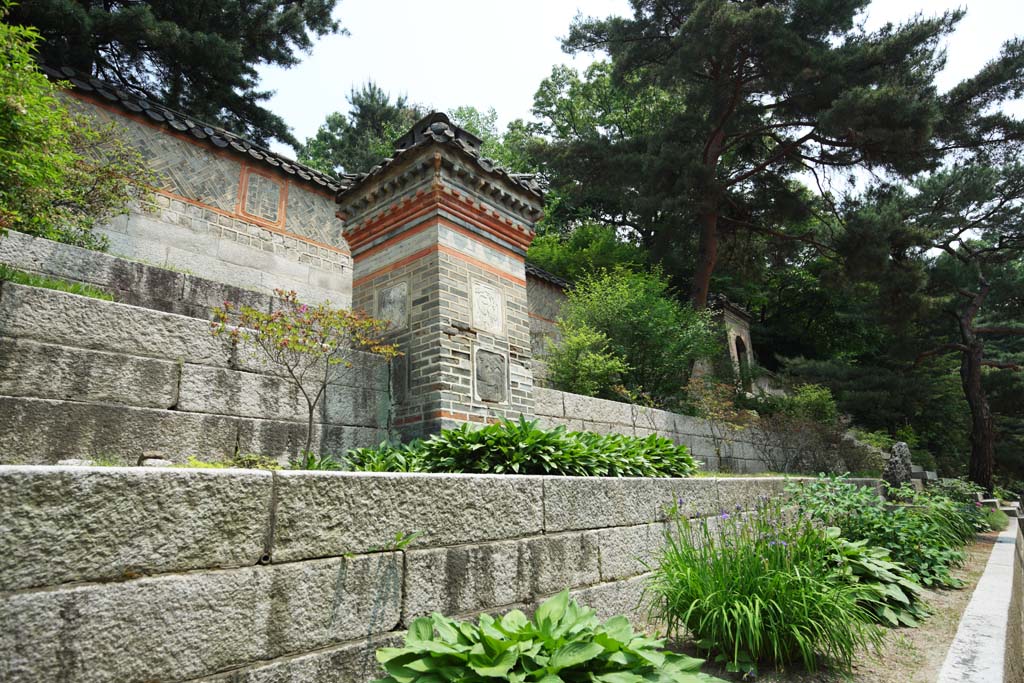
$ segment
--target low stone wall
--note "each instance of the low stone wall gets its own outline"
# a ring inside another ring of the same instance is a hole
[[[743,432],[733,430],[720,434],[713,431],[714,427],[706,420],[655,409],[537,387],[535,391],[535,408],[540,426],[549,428],[561,425],[570,430],[645,436],[656,433],[688,447],[695,458],[704,463],[704,470],[749,473],[763,472],[766,468],[751,442],[743,438]]]
[[[182,461],[192,455],[204,460],[222,460],[243,452],[283,458],[295,456],[305,443],[307,408],[298,388],[243,347],[233,354],[224,340],[212,337],[208,321],[7,282],[0,285],[0,464],[52,464],[63,458],[100,458],[133,465],[144,451],[158,451],[171,460]],[[313,447],[326,452],[341,452],[352,447],[376,445],[388,436],[390,401],[387,363],[375,356],[356,352],[352,368],[343,369],[329,389],[318,418]]]
[[[1004,660],[1004,683],[1024,683],[1024,526],[1018,518],[1014,558],[1011,595],[1007,628],[1006,645]]]
[[[27,272],[94,286],[107,291],[117,302],[209,320],[214,307],[223,307],[225,300],[261,310],[270,311],[275,299],[273,295],[239,287],[176,271],[16,232],[10,230],[8,235],[0,240],[0,263]]]
[[[655,558],[665,530],[667,506],[676,502],[702,516],[753,504],[761,494],[780,495],[786,481],[779,478],[617,479],[522,476],[366,474],[324,472],[0,466],[0,655],[0,680],[11,682],[113,683],[198,681],[326,683],[368,681],[377,676],[373,650],[393,643],[412,618],[438,611],[452,616],[526,608],[567,587],[604,617],[622,612],[642,621],[639,603],[648,563]],[[418,533],[405,548],[395,539]]]

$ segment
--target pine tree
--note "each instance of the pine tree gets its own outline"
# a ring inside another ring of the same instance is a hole
[[[271,137],[293,146],[298,144],[283,120],[261,105],[273,94],[259,89],[258,65],[291,66],[299,63],[297,52],[311,49],[312,37],[345,32],[331,14],[338,0],[224,0],[216,2],[201,0],[152,0],[144,3],[131,0],[108,0],[100,4],[89,0],[34,0],[14,6],[12,22],[37,27],[43,39],[39,57],[53,66],[69,66],[208,122],[229,129],[264,145]]]
[[[593,140],[566,137],[554,159],[584,159],[594,167],[622,165],[629,179],[617,186],[590,189],[641,198],[649,205],[643,213],[657,218],[656,254],[697,248],[689,295],[694,306],[704,308],[722,236],[746,231],[780,234],[775,214],[777,201],[801,203],[790,182],[796,174],[865,166],[901,174],[917,172],[933,164],[937,153],[933,137],[942,125],[942,106],[933,81],[944,60],[939,41],[951,31],[963,13],[954,11],[934,18],[917,17],[904,24],[867,32],[856,23],[870,0],[830,0],[810,3],[799,0],[633,0],[633,18],[581,19],[574,24],[564,46],[571,52],[606,50],[612,59],[612,83],[627,93],[656,87],[674,104],[652,129],[632,138]]]

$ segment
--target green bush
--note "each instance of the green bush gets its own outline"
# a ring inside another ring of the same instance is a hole
[[[978,494],[985,494],[985,489],[964,478],[956,479],[942,479],[929,485],[927,489],[928,493],[934,496],[942,496],[956,503],[960,509],[960,513],[969,519],[975,532],[984,532],[990,530],[990,526],[985,516],[985,512],[978,500]]]
[[[608,350],[609,340],[605,334],[586,325],[573,326],[563,325],[560,331],[562,337],[552,345],[545,359],[551,383],[563,391],[589,396],[613,399],[619,397],[614,388],[622,384],[623,375],[630,369],[623,359]]]
[[[601,624],[592,609],[581,607],[565,591],[539,605],[532,621],[516,609],[497,619],[482,613],[476,623],[456,621],[435,613],[429,618],[418,618],[409,625],[404,647],[378,649],[377,658],[388,675],[374,683],[440,683],[445,680],[466,683],[485,683],[493,681],[563,683],[725,683],[698,671],[703,661],[662,650],[665,641],[636,634],[625,617],[618,615]]]
[[[696,465],[685,446],[678,446],[668,439],[656,435],[640,438],[615,434],[601,435],[584,432],[567,432],[561,426],[551,430],[543,430],[521,417],[518,421],[507,420],[478,429],[465,425],[432,436],[418,446],[422,456],[422,465],[426,471],[510,474],[539,474],[581,476],[626,476],[647,477],[688,476],[696,471]]]
[[[427,471],[423,458],[421,441],[415,441],[408,444],[391,444],[387,442],[381,443],[377,448],[361,448],[349,450],[342,460],[343,468],[354,471],[377,472],[420,472]]]
[[[1006,529],[1009,523],[1009,518],[1002,510],[988,508],[985,512],[985,520],[991,530],[996,531],[1002,531]]]
[[[759,661],[785,665],[798,660],[813,671],[824,657],[848,669],[856,652],[881,640],[880,630],[872,623],[874,617],[862,603],[871,595],[858,582],[845,579],[837,571],[832,542],[810,517],[783,510],[778,502],[762,499],[751,517],[723,512],[718,518],[691,520],[676,514],[674,531],[666,534],[666,545],[660,556],[647,592],[653,615],[667,623],[671,635],[691,634],[700,648],[710,652],[731,671],[754,671]]]
[[[950,574],[950,568],[963,562],[966,555],[959,549],[973,538],[973,525],[961,507],[944,497],[918,494],[909,489],[894,491],[895,496],[906,504],[889,504],[872,489],[849,483],[841,477],[821,477],[814,481],[791,485],[786,489],[798,506],[826,525],[839,527],[844,537],[853,541],[865,540],[869,545],[888,549],[893,561],[903,564],[913,575],[912,579],[925,586],[958,587],[962,584]]]
[[[675,407],[685,400],[685,386],[692,363],[701,358],[712,357],[720,353],[720,336],[707,311],[699,312],[674,297],[665,278],[659,273],[638,273],[619,268],[583,277],[569,293],[559,324],[564,337],[571,336],[574,330],[589,329],[603,334],[608,340],[607,348],[601,351],[625,362],[629,367],[621,373],[624,388],[628,393],[649,395],[656,405]]]
[[[865,540],[851,541],[842,537],[837,527],[828,527],[827,534],[834,542],[835,551],[834,558],[839,569],[839,574],[848,581],[857,583],[866,589],[860,603],[872,612],[877,623],[893,627],[902,626],[916,627],[919,621],[929,613],[921,598],[921,587],[913,578],[913,574],[902,564],[892,560],[888,549],[871,546]]]

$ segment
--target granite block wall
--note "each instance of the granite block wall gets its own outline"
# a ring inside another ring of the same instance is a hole
[[[284,460],[294,457],[305,444],[307,406],[297,387],[244,346],[234,351],[222,339],[213,337],[207,320],[6,282],[0,285],[0,463],[53,464],[63,459],[84,458],[134,464],[145,451],[157,451],[169,460],[184,461],[190,456],[209,461],[225,461],[237,454],[255,453]],[[353,447],[376,445],[390,434],[389,366],[378,357],[354,351],[352,367],[339,370],[316,417],[313,448],[325,452],[341,452]]]
[[[730,430],[726,432],[705,420],[660,410],[538,387],[534,390],[536,414],[540,427],[564,426],[571,431],[591,431],[601,433],[617,433],[641,437],[656,433],[687,446],[706,471],[719,471],[743,473],[756,473],[766,471],[766,466],[753,444],[742,430]]]
[[[605,618],[623,612],[642,625],[646,613],[640,603],[648,565],[655,561],[665,533],[667,506],[681,499],[694,514],[714,514],[724,507],[752,505],[760,495],[780,493],[784,482],[776,478],[620,479],[469,475],[433,475],[186,469],[0,466],[0,624],[0,680],[13,683],[139,683],[146,681],[361,683],[377,677],[374,649],[395,644],[412,618],[438,610],[454,617],[532,607],[548,596],[566,588]],[[395,546],[396,535],[419,533],[406,548]]]
[[[528,273],[526,278],[527,290],[530,340],[532,351],[532,366],[535,383],[539,386],[546,386],[546,365],[544,361],[548,346],[559,338],[556,322],[561,314],[561,309],[568,297],[560,286]]]

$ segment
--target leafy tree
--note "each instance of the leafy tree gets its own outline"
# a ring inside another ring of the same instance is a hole
[[[576,280],[587,274],[618,267],[638,271],[648,264],[646,253],[641,247],[621,237],[613,226],[592,222],[583,222],[570,229],[567,233],[550,232],[538,235],[530,246],[527,257],[532,262],[550,272],[572,281]]]
[[[33,0],[16,6],[11,14],[15,23],[37,27],[44,40],[40,56],[51,65],[68,66],[110,81],[123,88],[248,137],[264,145],[271,137],[296,147],[298,143],[283,120],[262,106],[272,93],[260,90],[257,67],[267,64],[288,67],[299,63],[297,52],[310,50],[313,37],[345,32],[331,15],[338,0],[225,0],[213,3],[202,0],[110,0],[100,3],[83,0]]]
[[[630,367],[621,373],[624,392],[627,396],[657,405],[674,406],[683,401],[690,368],[697,359],[713,356],[721,352],[719,336],[707,312],[699,312],[679,303],[660,272],[637,273],[620,268],[584,276],[569,293],[559,325],[565,334],[581,329],[593,330],[604,335],[609,342],[600,351],[623,360]]]
[[[532,128],[521,119],[511,122],[504,133],[500,132],[497,125],[497,111],[492,107],[485,111],[481,111],[472,106],[460,106],[448,113],[453,123],[482,139],[481,152],[482,156],[489,158],[502,168],[513,173],[535,173],[537,169],[529,149],[536,141]]]
[[[139,153],[123,142],[117,123],[101,125],[83,113],[71,112],[57,96],[59,88],[36,68],[32,55],[40,36],[35,30],[0,21],[0,60],[5,66],[0,72],[0,230],[11,228],[31,234],[91,248],[105,248],[105,241],[91,232],[92,227],[125,212],[128,201],[142,199],[150,195],[146,185],[156,185],[156,175],[147,168]],[[10,5],[4,1],[0,5],[0,19],[4,19]]]
[[[426,112],[420,107],[409,102],[405,96],[399,96],[393,102],[390,95],[370,80],[358,89],[353,88],[347,98],[350,108],[347,114],[336,112],[329,114],[314,137],[307,139],[299,154],[299,161],[326,172],[365,173],[393,153],[395,140],[407,132]]]
[[[605,191],[622,205],[637,203],[640,220],[653,219],[653,252],[662,255],[696,246],[689,298],[698,309],[705,306],[723,234],[753,232],[779,238],[813,241],[814,235],[785,230],[783,219],[806,210],[805,193],[792,182],[797,174],[863,167],[904,174],[927,168],[942,143],[937,134],[952,142],[964,128],[943,120],[944,105],[957,98],[956,93],[938,97],[933,81],[944,60],[938,42],[953,29],[963,12],[949,12],[935,18],[917,17],[903,25],[865,32],[856,21],[870,0],[832,0],[810,3],[799,0],[770,0],[755,3],[732,0],[633,0],[633,18],[578,19],[564,45],[570,52],[606,50],[611,57],[611,79],[602,79],[615,94],[609,110],[633,112],[637,107],[615,104],[650,91],[662,92],[669,107],[658,107],[648,129],[628,135],[583,121],[585,131],[556,129],[549,164],[578,184],[610,168],[609,182],[588,189],[591,195]],[[583,109],[573,92],[598,83],[560,86],[554,77],[549,84],[560,95],[537,94],[544,116],[552,99],[566,99],[560,110]],[[987,92],[997,88],[999,77],[993,74]],[[582,165],[593,169],[592,174],[579,174]]]
[[[397,347],[382,343],[379,338],[386,328],[388,323],[356,312],[332,308],[326,303],[311,305],[301,303],[294,291],[274,290],[280,300],[271,313],[226,301],[224,308],[213,309],[214,319],[211,325],[214,336],[226,336],[234,347],[243,342],[248,343],[254,356],[279,368],[302,396],[308,409],[305,447],[301,455],[305,461],[309,460],[316,410],[327,391],[328,385],[337,378],[340,369],[352,366],[353,352],[361,350],[381,355],[388,360],[398,355]]]
[[[584,324],[579,326],[565,325],[560,326],[560,338],[551,348],[545,359],[551,383],[561,390],[573,393],[609,399],[619,398],[616,387],[621,386],[623,376],[630,368],[622,358],[609,351],[609,339],[605,334]]]

